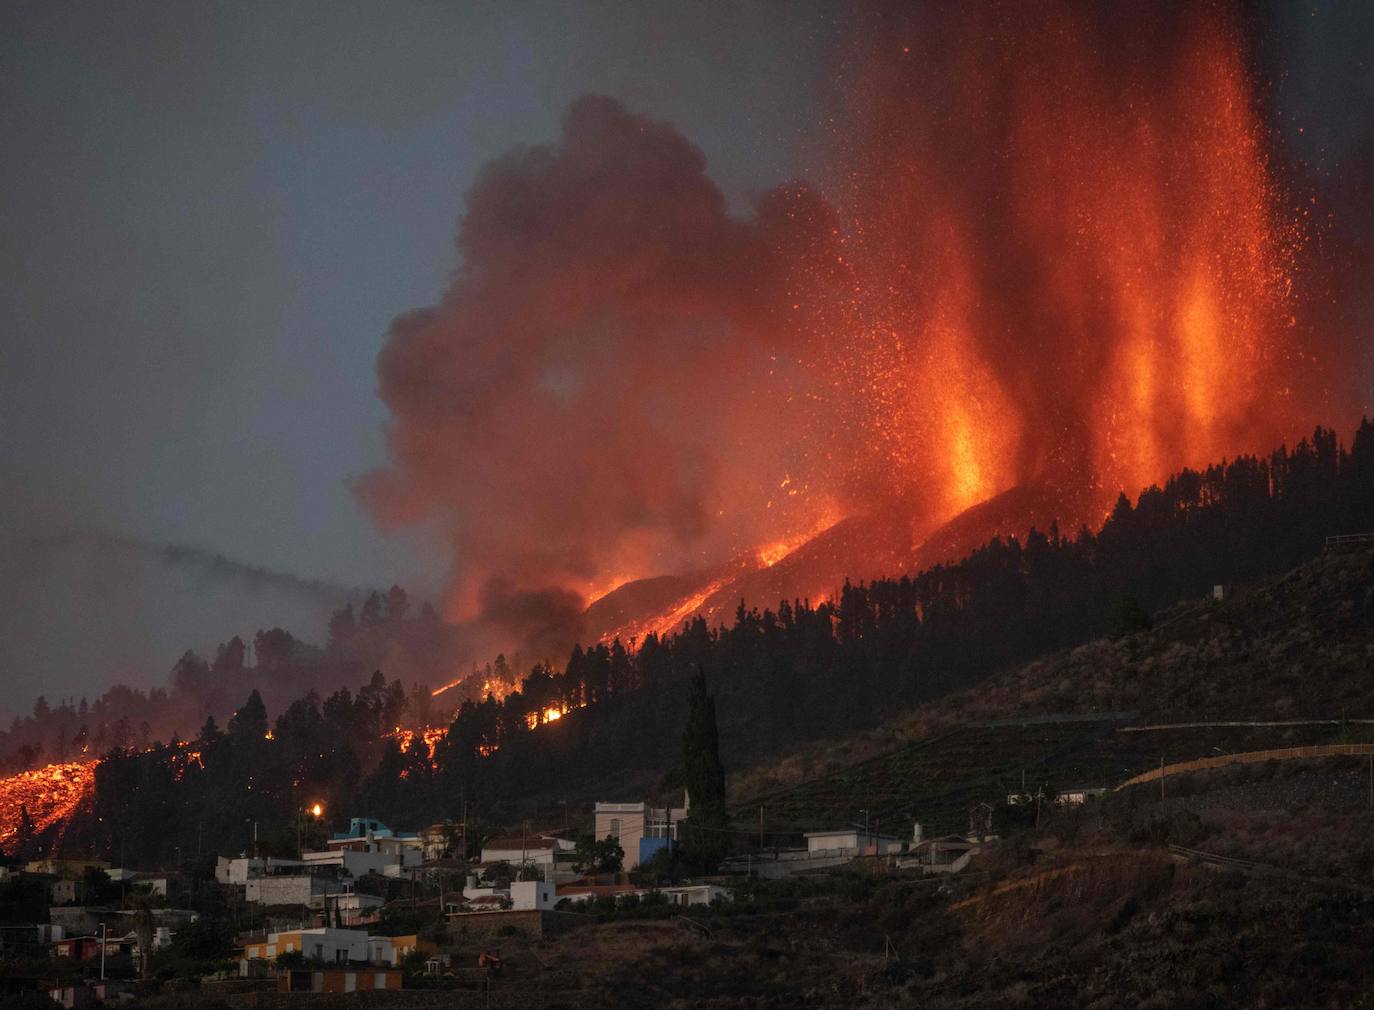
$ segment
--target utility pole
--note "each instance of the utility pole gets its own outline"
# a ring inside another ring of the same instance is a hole
[[[764,805],[760,803],[759,812],[759,844],[761,852],[764,847]]]
[[[105,969],[105,961],[106,939],[107,928],[106,923],[101,922],[101,957],[100,978],[103,982],[106,978]]]

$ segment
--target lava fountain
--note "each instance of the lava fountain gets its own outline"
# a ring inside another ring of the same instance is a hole
[[[948,517],[1018,483],[1047,482],[1062,491],[1067,519],[1087,518],[1123,489],[1132,493],[1177,468],[1276,445],[1322,419],[1322,403],[1297,402],[1294,371],[1313,367],[1295,323],[1292,280],[1300,233],[1269,168],[1262,117],[1238,27],[1221,6],[1204,4],[1146,13],[1064,4],[963,6],[946,14],[894,15],[872,23],[857,47],[834,143],[842,175],[844,285],[816,284],[818,334],[832,333],[868,437],[854,479],[900,495],[924,487],[931,520]]]

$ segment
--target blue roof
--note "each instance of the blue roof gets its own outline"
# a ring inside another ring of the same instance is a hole
[[[333,834],[333,840],[343,840],[357,838],[366,838],[370,832],[373,837],[392,837],[394,832],[377,819],[363,817],[365,818],[352,818],[347,832]]]

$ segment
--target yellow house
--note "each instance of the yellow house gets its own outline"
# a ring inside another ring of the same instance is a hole
[[[264,941],[246,944],[244,948],[243,962],[258,960],[273,960],[284,954],[297,952],[307,959],[332,963],[368,962],[370,958],[369,939],[365,931],[328,928],[313,928],[269,933]]]

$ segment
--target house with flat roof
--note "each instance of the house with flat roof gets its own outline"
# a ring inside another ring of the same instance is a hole
[[[682,808],[655,808],[643,802],[597,802],[594,809],[594,835],[597,840],[612,838],[619,843],[624,853],[623,869],[629,871],[650,860],[660,850],[671,846],[677,839],[678,826],[689,814],[690,799],[685,794]]]
[[[865,855],[883,855],[901,851],[903,844],[902,839],[859,828],[839,829],[804,833],[809,858],[836,856],[855,857]]]
[[[532,835],[526,836],[514,835],[489,839],[483,845],[481,852],[481,863],[486,864],[505,862],[515,866],[525,865],[550,866],[554,864],[559,855],[570,855],[575,849],[574,842],[546,835]]]
[[[283,954],[300,953],[305,959],[341,964],[366,962],[369,956],[367,931],[321,927],[320,928],[270,932],[262,941],[245,944],[241,964],[241,974],[247,975],[247,962],[258,960],[272,961]]]

